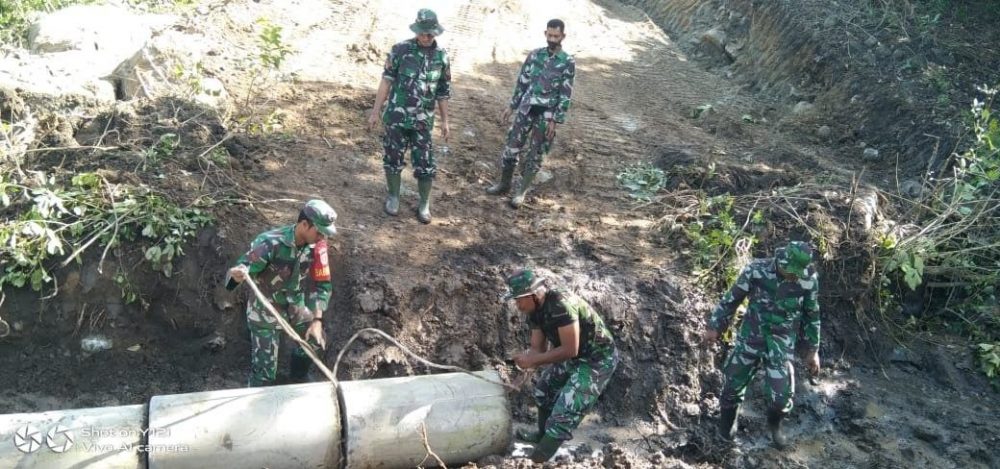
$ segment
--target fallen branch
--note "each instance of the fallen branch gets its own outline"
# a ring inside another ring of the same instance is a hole
[[[117,227],[117,224],[110,224],[99,231],[86,242],[67,257],[59,266],[61,268],[65,267],[80,255],[84,251],[100,238],[100,236],[109,230]]]
[[[973,286],[968,282],[928,282],[924,285],[928,288],[953,288]]]
[[[116,213],[116,218],[113,225],[114,229],[111,240],[106,245],[98,264],[98,273],[103,273],[103,264],[110,249],[118,235],[120,225],[123,215]],[[113,208],[116,202],[114,198],[114,191],[108,186],[110,186],[106,180],[102,178],[103,186],[106,190],[109,198],[111,201],[111,207]]]
[[[278,199],[267,199],[256,201],[251,200],[247,199],[226,199],[225,201],[232,204],[252,205],[255,204],[268,204],[282,202],[286,202],[301,203],[301,200],[296,199],[284,198],[280,198]],[[338,231],[342,228],[338,227]]]
[[[76,325],[72,334],[73,337],[76,337],[78,335],[83,322],[87,307],[87,303],[84,303],[81,308],[77,320]]]
[[[97,141],[95,146],[100,147],[103,142],[105,138],[109,133],[109,131],[111,124],[115,119],[118,115],[117,109],[108,119],[104,128],[101,135]],[[91,154],[96,154],[97,149]]]
[[[105,151],[118,149],[119,147],[86,146],[85,146],[78,146],[74,147],[50,147],[31,149],[25,150],[25,153],[34,153],[39,152],[58,151],[81,150],[100,150]]]
[[[672,431],[676,431],[680,428],[670,421],[669,417],[665,410],[658,405],[655,405],[656,409],[658,413],[658,415],[662,420],[665,425]]]
[[[224,137],[197,156],[197,160],[203,158],[209,153],[230,139],[234,136],[234,132],[228,132]]]

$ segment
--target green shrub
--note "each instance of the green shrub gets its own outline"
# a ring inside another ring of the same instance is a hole
[[[995,379],[1000,378],[1000,341],[993,343],[981,343],[977,345],[977,355],[983,372],[988,378]]]
[[[630,196],[639,200],[647,201],[658,192],[664,188],[666,184],[666,176],[663,170],[647,164],[643,165],[635,165],[627,167],[617,175],[617,182],[628,191]]]
[[[697,219],[684,227],[684,232],[692,246],[691,258],[695,275],[702,281],[714,279],[708,282],[709,287],[717,289],[726,288],[734,282],[750,249],[757,241],[753,235],[744,231],[742,226],[738,225],[734,217],[733,208],[734,198],[727,194],[700,199]],[[764,219],[759,210],[751,217],[755,223]],[[736,249],[740,244],[743,249]]]
[[[995,287],[1000,284],[1000,184],[1000,122],[990,109],[998,90],[984,87],[979,89],[985,100],[974,99],[967,126],[970,134],[963,149],[953,154],[948,172],[929,180],[931,189],[921,201],[900,201],[911,204],[908,218],[894,231],[885,233],[879,245],[878,270],[881,274],[877,297],[885,318],[890,307],[898,307],[896,295],[891,292],[892,281],[897,280],[911,290],[924,286],[947,295],[947,303],[935,307],[945,312],[946,327],[964,334],[975,341],[994,342],[1000,339],[1000,314],[997,309]]]
[[[169,277],[173,273],[172,262],[175,257],[183,254],[182,245],[196,235],[197,230],[211,222],[211,217],[199,207],[179,207],[148,188],[110,184],[94,173],[75,174],[67,185],[51,176],[42,178],[44,184],[36,185],[7,176],[0,176],[1,207],[20,213],[0,222],[0,258],[5,266],[0,275],[0,288],[9,285],[15,287],[29,286],[36,291],[51,281],[50,261],[59,256],[69,255],[63,264],[78,258],[86,248],[95,244],[112,248],[128,241],[142,241],[149,244],[144,254],[154,269]]]

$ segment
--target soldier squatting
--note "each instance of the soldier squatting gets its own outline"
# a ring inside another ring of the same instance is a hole
[[[788,445],[780,424],[793,405],[794,375],[791,358],[796,349],[801,351],[811,374],[819,373],[820,318],[818,300],[818,275],[812,263],[812,248],[806,243],[794,241],[776,250],[772,258],[756,259],[746,266],[712,313],[703,339],[713,344],[732,323],[736,310],[745,299],[749,305],[736,333],[735,345],[725,361],[718,434],[731,441],[736,432],[739,410],[749,384],[762,369],[768,393],[767,423],[775,446]],[[611,333],[598,312],[586,302],[525,268],[507,276],[508,295],[530,326],[530,349],[514,357],[515,365],[524,370],[543,368],[533,393],[538,409],[537,431],[518,431],[518,438],[536,444],[531,459],[538,462],[549,460],[596,403],[619,363],[619,353]],[[383,165],[388,193],[383,208],[388,215],[398,216],[401,177],[409,150],[420,199],[416,215],[422,223],[431,223],[430,196],[437,169],[432,138],[436,113],[440,113],[441,137],[449,137],[448,102],[451,96],[451,66],[447,52],[435,41],[444,31],[433,10],[421,9],[410,28],[416,37],[394,45],[388,55],[368,123],[373,131],[381,121],[383,129]],[[250,275],[293,328],[314,346],[326,347],[322,319],[333,293],[325,238],[335,235],[337,214],[325,201],[311,200],[301,209],[296,223],[261,233],[228,272],[227,286],[232,289]],[[519,208],[554,141],[557,126],[565,122],[570,108],[575,72],[575,59],[561,48],[566,26],[560,19],[549,20],[544,33],[547,45],[529,53],[519,71],[512,96],[500,119],[510,124],[498,162],[500,180],[486,191],[497,196],[511,191],[510,206]],[[246,317],[251,336],[250,387],[275,384],[281,329],[255,297],[247,302]],[[289,376],[293,383],[306,380],[311,361],[298,346],[292,353]],[[513,177],[519,161],[524,165],[516,185]]]

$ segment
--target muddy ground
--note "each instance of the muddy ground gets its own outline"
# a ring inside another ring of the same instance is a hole
[[[238,387],[244,384],[249,344],[240,306],[245,294],[230,296],[219,289],[225,270],[260,230],[292,221],[302,199],[325,198],[340,214],[331,253],[336,288],[328,315],[329,363],[356,329],[377,326],[433,361],[512,374],[504,360],[528,345],[524,321],[501,298],[504,274],[524,264],[546,269],[553,280],[590,300],[613,329],[624,359],[596,408],[558,463],[577,467],[1000,467],[997,394],[974,369],[970,351],[956,338],[897,344],[881,324],[867,319],[871,306],[865,299],[870,242],[854,204],[853,177],[884,190],[894,190],[898,165],[861,161],[860,138],[845,121],[859,104],[804,114],[792,112],[800,97],[762,90],[755,71],[720,60],[691,37],[714,15],[692,14],[682,28],[665,32],[654,2],[571,1],[536,4],[512,0],[489,3],[432,2],[448,32],[439,39],[454,59],[451,138],[440,158],[429,226],[415,220],[415,183],[406,171],[400,217],[384,216],[380,139],[365,129],[383,57],[393,42],[408,38],[412,12],[392,2],[229,1],[190,12],[184,27],[203,33],[214,45],[203,72],[223,80],[237,101],[285,114],[280,129],[265,135],[228,135],[225,121],[182,101],[162,100],[136,105],[130,118],[115,118],[118,145],[149,137],[152,123],[179,131],[192,154],[223,140],[229,164],[207,170],[179,160],[163,188],[181,198],[216,192],[232,202],[216,210],[217,224],[200,235],[169,280],[142,268],[141,253],[123,248],[107,259],[128,270],[144,301],[123,305],[112,267],[99,270],[100,252],[59,273],[60,294],[41,301],[27,292],[10,292],[2,315],[16,330],[0,342],[0,413],[139,403],[154,395]],[[705,350],[699,344],[705,318],[719,295],[691,272],[692,246],[675,226],[696,218],[700,192],[738,195],[735,214],[741,222],[759,208],[769,217],[751,254],[761,256],[786,239],[820,232],[831,244],[821,265],[825,372],[817,386],[797,380],[798,396],[789,427],[795,447],[782,453],[769,447],[763,431],[763,389],[754,385],[735,449],[711,438],[718,411],[720,349]],[[486,196],[506,130],[498,119],[526,50],[543,45],[542,29],[551,16],[567,21],[566,49],[577,56],[578,78],[569,121],[559,132],[543,176],[522,210],[510,210],[504,198]],[[254,21],[261,16],[281,26],[294,52],[265,89],[247,97],[247,65],[255,46]],[[349,351],[340,378],[355,379],[428,372],[376,340]],[[651,163],[669,172],[668,190],[648,204],[636,202],[617,183],[616,174],[632,163]],[[76,124],[72,138],[86,145],[109,124],[107,110]],[[80,351],[80,338],[98,332],[114,339],[113,349],[88,356]],[[527,425],[535,414],[526,394],[512,398],[516,421]],[[477,466],[530,467],[524,458],[489,457]],[[778,47],[796,39],[786,27],[764,42]],[[835,138],[815,137],[816,128],[834,126]],[[842,16],[853,20],[851,3],[839,6]],[[707,103],[713,108],[693,119],[693,110]],[[103,165],[83,158],[76,165]]]

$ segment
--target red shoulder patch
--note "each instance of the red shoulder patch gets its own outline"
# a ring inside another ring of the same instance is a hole
[[[328,259],[328,247],[325,239],[321,239],[314,245],[313,252],[313,261],[310,269],[312,279],[315,281],[330,281],[331,275]]]

